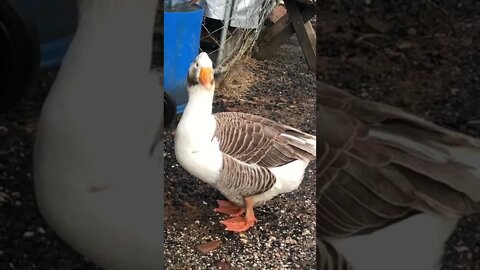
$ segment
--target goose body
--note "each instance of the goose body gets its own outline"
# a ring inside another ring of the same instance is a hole
[[[37,202],[41,213],[48,224],[59,236],[80,253],[107,270],[155,270],[163,268],[162,251],[163,241],[162,196],[163,160],[162,147],[151,149],[162,127],[163,113],[162,93],[158,79],[150,71],[152,38],[157,0],[130,1],[124,0],[80,0],[80,18],[78,28],[57,77],[43,106],[38,126],[34,154],[34,176]]]
[[[214,86],[213,77],[203,76],[196,70],[205,68],[211,71],[211,61],[205,53],[201,53],[190,68],[189,90],[189,100],[175,133],[175,154],[180,165],[189,172],[219,190],[229,201],[234,203],[230,207],[240,206],[248,209],[264,203],[279,194],[296,190],[302,181],[306,167],[315,157],[315,149],[316,141],[315,137],[292,127],[280,124],[262,117],[246,113],[226,112],[212,114],[212,105],[214,93]]]
[[[325,270],[353,269],[358,270],[385,269],[440,270],[444,243],[453,231],[459,218],[466,215],[480,212],[480,141],[468,136],[448,130],[396,108],[383,104],[360,100],[332,86],[317,82],[317,123],[319,151],[317,166],[317,234],[321,264]]]

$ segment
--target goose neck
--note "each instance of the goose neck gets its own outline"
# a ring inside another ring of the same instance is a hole
[[[202,89],[191,89],[189,95],[189,100],[185,109],[184,114],[192,118],[203,118],[211,116],[212,112],[212,108],[214,93],[213,91],[209,91]]]

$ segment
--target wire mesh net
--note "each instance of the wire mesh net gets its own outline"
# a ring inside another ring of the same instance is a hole
[[[182,9],[188,10],[190,5],[195,4],[200,5],[204,10],[204,15],[202,26],[200,45],[201,51],[207,52],[215,64],[217,73],[225,74],[237,61],[247,54],[251,53],[265,29],[266,24],[272,24],[269,16],[277,5],[283,4],[284,0],[164,0],[164,5],[171,10],[182,11]],[[296,1],[307,3],[315,3],[315,0],[298,0]]]
[[[201,50],[208,53],[210,57],[215,63],[217,72],[224,73],[236,62],[247,53],[251,52],[262,31],[264,24],[274,7],[278,4],[278,0],[199,0],[198,4],[204,8],[204,17],[200,44]]]

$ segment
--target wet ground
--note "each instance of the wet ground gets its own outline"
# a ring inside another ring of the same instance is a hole
[[[348,90],[356,96],[397,106],[433,121],[438,124],[473,136],[480,137],[480,48],[480,3],[476,1],[367,1],[321,1],[317,20],[319,29],[318,40],[319,57],[317,63],[319,79]],[[480,215],[464,218],[448,242],[444,260],[444,270],[463,269],[480,269]]]
[[[225,231],[220,221],[226,217],[213,211],[216,206],[216,200],[222,198],[221,194],[206,184],[185,172],[176,162],[173,151],[173,129],[168,132],[168,137],[165,145],[166,159],[165,171],[166,175],[165,188],[166,209],[165,252],[165,269],[311,269],[315,269],[315,245],[314,241],[315,229],[315,183],[313,163],[308,169],[303,183],[297,191],[279,196],[264,206],[256,209],[257,224],[246,233],[240,234]],[[315,96],[315,78],[313,73],[308,70],[299,46],[295,38],[293,38],[272,55],[271,59],[263,62],[249,59],[240,63],[224,82],[224,86],[217,90],[214,107],[215,111],[241,111],[255,114],[299,128],[304,131],[315,134],[314,110]],[[216,240],[222,241],[220,248],[204,255],[194,247],[200,244]]]

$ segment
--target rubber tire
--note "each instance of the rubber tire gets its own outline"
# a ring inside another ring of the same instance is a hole
[[[40,44],[34,27],[18,14],[18,12],[5,0],[0,0],[0,95],[0,112],[6,111],[15,107],[35,81],[39,72],[40,58]]]
[[[166,93],[164,91],[164,128],[168,127],[173,121],[176,115],[176,104],[174,100]]]

